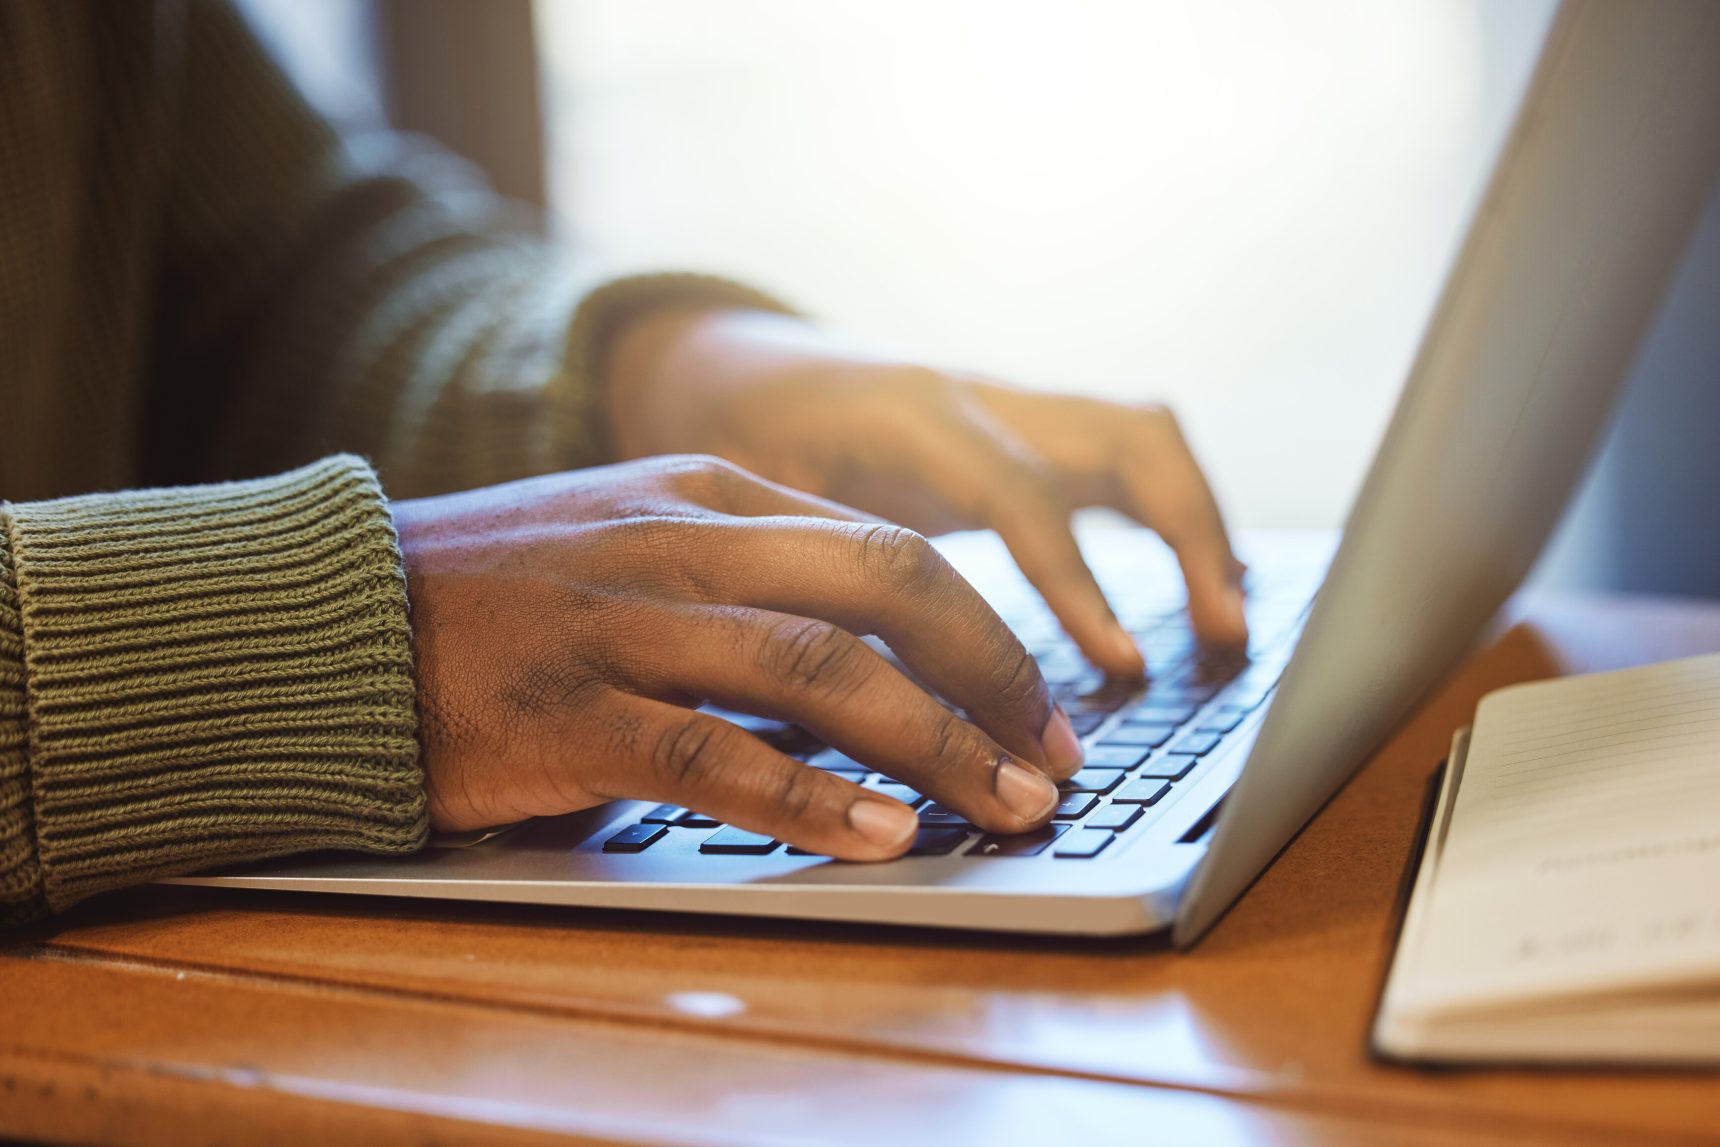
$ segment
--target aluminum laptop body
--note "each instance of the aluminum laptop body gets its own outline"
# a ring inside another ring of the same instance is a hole
[[[529,824],[480,843],[390,859],[324,854],[176,881],[188,884],[786,917],[1063,934],[1126,934],[1172,928],[1178,944],[1191,944],[1224,912],[1412,706],[1463,654],[1533,563],[1582,472],[1720,171],[1720,6],[1697,0],[1567,0],[1552,23],[1514,129],[1481,200],[1335,555],[1328,539],[1298,535],[1242,539],[1242,555],[1262,576],[1261,614],[1281,640],[1216,687],[1184,673],[1189,724],[1094,796],[1092,816],[1126,817],[1130,792],[1141,813],[1100,852],[1084,858],[966,837],[946,852],[869,865],[841,863],[757,841],[751,851],[715,851],[716,826],[631,801]],[[1146,531],[1116,528],[1084,532],[1083,545],[1108,592],[1174,648],[1175,566]],[[1044,619],[994,538],[964,534],[942,547],[1014,625],[1042,626]],[[1150,691],[1098,713],[1086,739],[1091,757],[1117,738],[1130,714],[1153,709]],[[606,851],[606,841],[653,816],[671,821],[639,852]],[[1191,764],[1179,778],[1157,762],[1168,756]],[[1077,818],[1061,839],[1100,831]],[[1205,754],[1172,751],[1212,743]]]

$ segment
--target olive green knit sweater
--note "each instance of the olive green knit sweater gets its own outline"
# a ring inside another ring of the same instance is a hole
[[[575,259],[498,223],[495,203],[455,160],[396,138],[341,141],[304,106],[227,5],[211,0],[8,0],[0,5],[0,386],[0,769],[0,924],[34,917],[106,888],[210,865],[327,846],[401,852],[421,846],[427,827],[415,738],[408,605],[386,498],[460,488],[603,460],[594,378],[605,333],[632,310],[682,297],[770,306],[747,289],[687,275],[592,283]]]

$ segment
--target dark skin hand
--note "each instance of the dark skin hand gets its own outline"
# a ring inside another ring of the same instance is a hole
[[[997,531],[1026,575],[1089,659],[1114,676],[1139,676],[1143,665],[1137,646],[1117,622],[1074,541],[1069,516],[1075,507],[1097,505],[1118,509],[1157,531],[1176,553],[1186,579],[1192,626],[1208,646],[1236,646],[1246,642],[1240,562],[1234,557],[1216,501],[1175,419],[1166,409],[1023,391],[963,374],[939,371],[856,349],[793,317],[755,311],[665,310],[631,323],[618,337],[611,352],[610,418],[617,451],[625,458],[686,451],[722,455],[764,476],[929,532],[986,526]]]
[[[631,797],[686,805],[733,825],[845,860],[884,860],[904,852],[918,827],[914,813],[901,803],[783,755],[738,728],[692,708],[702,700],[789,720],[996,832],[1025,832],[1048,821],[1058,797],[1053,783],[1080,768],[1080,747],[1027,652],[992,610],[918,533],[761,479],[714,457],[664,457],[394,504],[412,606],[424,762],[432,822],[441,831],[469,830]],[[967,714],[953,715],[855,635],[878,634],[916,675]]]
[[[1157,530],[1178,554],[1188,585],[1192,622],[1209,645],[1246,640],[1239,575],[1214,499],[1175,422],[1165,410],[1035,394],[854,351],[795,319],[761,312],[661,310],[632,320],[613,338],[604,373],[617,452],[640,461],[394,505],[412,604],[424,768],[433,826],[459,832],[631,797],[685,805],[727,823],[845,860],[886,860],[907,850],[918,822],[902,803],[783,755],[733,725],[694,710],[702,701],[789,721],[995,832],[1026,832],[1050,820],[1059,782],[1081,767],[1082,748],[1022,644],[921,534],[872,513],[928,531],[991,526],[1093,663],[1116,675],[1139,676],[1141,654],[1113,617],[1070,532],[1072,507],[1113,505]],[[879,635],[926,688],[912,682],[857,636]],[[963,710],[952,715],[926,687]]]

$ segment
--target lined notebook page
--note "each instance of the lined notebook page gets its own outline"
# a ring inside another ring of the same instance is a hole
[[[1720,654],[1631,670],[1513,687],[1490,695],[1480,705],[1423,923],[1413,1006],[1449,1007],[1517,1002],[1580,991],[1693,983],[1720,984]]]

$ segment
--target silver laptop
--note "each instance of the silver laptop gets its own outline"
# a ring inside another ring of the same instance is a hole
[[[1149,685],[1120,691],[1090,672],[989,535],[946,538],[943,549],[1020,633],[1079,726],[1089,758],[1048,829],[1020,836],[990,836],[793,727],[740,714],[726,714],[783,750],[914,803],[923,821],[913,855],[885,864],[840,863],[713,822],[691,809],[627,802],[529,824],[478,843],[391,859],[326,854],[178,881],[185,884],[787,917],[1062,934],[1125,934],[1172,928],[1178,944],[1191,944],[1221,915],[1416,701],[1460,657],[1531,565],[1577,481],[1720,170],[1720,6],[1698,0],[1632,3],[1568,0],[1552,23],[1515,127],[1478,209],[1337,551],[1322,537],[1275,537],[1242,547],[1251,572],[1251,645],[1246,657],[1202,652],[1186,628],[1174,562],[1145,530],[1088,530],[1083,545],[1123,621],[1140,636],[1153,675]]]

